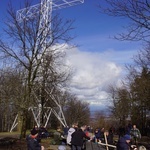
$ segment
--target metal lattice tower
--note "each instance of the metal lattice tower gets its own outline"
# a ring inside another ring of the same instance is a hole
[[[52,11],[59,10],[57,9],[62,9],[64,8],[73,6],[79,4],[84,3],[84,0],[41,0],[41,3],[39,4],[34,5],[30,7],[18,10],[17,13],[17,21],[21,22],[21,21],[25,19],[28,20],[28,18],[30,18],[36,16],[39,12],[40,14],[41,19],[40,17],[39,33],[38,33],[40,36],[40,29],[43,29],[44,27],[44,33],[42,33],[44,37],[50,29],[51,27],[46,25],[50,20],[51,22]],[[49,38],[45,40],[50,40],[50,38]]]
[[[32,17],[39,12],[40,9],[41,12],[41,16],[42,14],[43,19],[48,19],[48,16],[52,14],[52,11],[65,8],[68,7],[69,7],[79,4],[84,3],[84,0],[41,0],[41,3],[39,4],[34,5],[28,8],[21,9],[17,11],[17,20],[19,21],[23,21],[21,20],[27,18]]]
[[[51,29],[51,23],[50,26],[47,26],[48,22],[51,22],[52,12],[56,10],[65,8],[80,4],[84,3],[84,0],[41,0],[41,3],[31,6],[27,8],[21,9],[17,11],[17,16],[16,14],[17,20],[18,22],[22,22],[24,19],[28,20],[28,18],[33,18],[40,14],[40,18],[39,31],[38,35],[41,35],[40,29],[41,30],[45,32],[42,32],[43,36],[44,38]],[[46,120],[45,125],[46,126],[50,117],[51,113],[53,112],[54,114],[61,123],[63,126],[67,126],[67,125],[61,106],[57,101],[51,94],[50,97],[55,103],[59,109],[58,113],[55,109],[48,107],[44,107],[47,109],[45,113]],[[41,121],[40,122],[41,108],[41,104],[39,103],[37,107],[31,107],[29,108],[32,112],[35,120],[39,128]],[[11,131],[15,128],[18,123],[16,122],[17,120],[18,115],[17,115],[12,126],[10,131]],[[48,39],[42,38],[46,40],[42,43],[45,43],[52,39],[49,38],[51,37],[46,38]],[[43,44],[43,48],[44,47],[47,45]],[[44,30],[43,29],[44,27]],[[37,100],[38,102],[38,99]]]

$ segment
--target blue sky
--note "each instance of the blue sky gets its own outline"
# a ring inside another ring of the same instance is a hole
[[[67,62],[70,66],[74,68],[74,74],[72,80],[69,85],[73,93],[77,94],[78,97],[82,100],[89,102],[92,108],[106,108],[111,103],[108,99],[108,95],[109,95],[107,87],[111,84],[115,84],[120,85],[120,81],[124,72],[124,64],[131,63],[133,55],[135,55],[140,48],[140,43],[123,41],[125,42],[118,41],[111,38],[118,33],[126,32],[122,27],[128,24],[129,20],[122,18],[118,18],[110,17],[106,15],[100,13],[98,9],[98,4],[102,2],[99,0],[85,0],[83,4],[77,5],[59,10],[57,10],[63,18],[75,19],[74,27],[76,27],[72,33],[78,36],[72,41],[81,47],[77,47],[67,52]],[[8,5],[9,0],[1,0],[0,11],[0,20],[4,19]],[[13,4],[18,10],[20,2],[23,3],[23,0],[13,0]],[[33,0],[34,4],[39,3],[39,0]],[[2,27],[2,23],[0,21],[0,28]],[[105,3],[101,4],[105,6]],[[67,44],[66,47],[70,47]]]
[[[85,0],[83,4],[78,5],[63,9],[59,12],[63,15],[63,17],[76,19],[75,24],[74,24],[76,28],[74,32],[77,36],[78,37],[74,40],[82,46],[83,50],[96,51],[101,51],[103,50],[115,48],[117,50],[128,50],[129,43],[131,48],[137,48],[137,44],[136,43],[124,42],[120,42],[116,40],[111,40],[113,39],[108,37],[112,37],[118,33],[119,33],[125,30],[122,27],[128,24],[128,20],[123,18],[119,18],[109,17],[106,15],[100,13],[99,10],[98,5],[102,2],[99,0]],[[105,5],[105,3],[102,4]]]
[[[128,20],[123,18],[119,18],[109,17],[106,15],[100,13],[98,8],[98,4],[102,3],[101,2],[100,0],[85,0],[83,4],[76,5],[58,10],[56,11],[58,12],[65,18],[75,19],[75,23],[74,24],[75,28],[74,33],[77,37],[74,41],[80,45],[82,50],[97,51],[105,51],[106,49],[110,49],[114,48],[117,50],[128,50],[128,45],[130,45],[130,48],[137,48],[137,44],[133,42],[132,43],[128,42],[122,42],[109,38],[109,36],[113,37],[112,36],[125,30],[121,27],[124,26],[128,23]],[[0,20],[4,19],[6,14],[6,8],[7,10],[9,0],[1,0],[0,11]],[[24,0],[13,0],[13,5],[17,8],[15,9],[19,9],[21,7],[19,5],[24,3]],[[39,0],[32,0],[34,5],[35,4],[39,3]],[[102,5],[105,5],[104,1]],[[73,0],[69,0],[67,1],[71,1]]]

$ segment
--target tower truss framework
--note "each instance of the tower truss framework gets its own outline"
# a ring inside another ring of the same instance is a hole
[[[51,22],[52,11],[69,7],[80,4],[84,3],[84,0],[41,0],[41,3],[25,8],[21,9],[17,11],[16,18],[18,22],[22,22],[24,19],[27,20],[30,18],[33,18],[37,16],[35,15],[40,15],[40,18],[39,31],[38,35],[40,35],[40,29],[44,28],[43,37],[51,30],[51,26],[46,26],[46,25],[50,20]],[[46,107],[43,108],[46,109],[44,116],[46,118],[45,127],[47,124],[49,119],[52,112],[54,113],[54,114],[61,123],[63,126],[67,126],[67,124],[62,110],[61,106],[54,97],[50,94],[50,96],[54,103],[56,104],[58,109],[57,110],[53,108],[44,106]],[[36,122],[38,126],[40,126],[41,120],[40,121],[41,115],[41,105],[39,102],[38,105],[35,107],[30,107],[29,110],[31,110],[33,114],[35,122]],[[14,121],[10,131],[11,131],[16,127],[18,123],[17,122],[18,115],[16,115],[16,117]],[[51,39],[45,39],[45,43],[49,40]],[[43,47],[45,47],[45,44],[43,44]],[[37,102],[39,101],[38,99]]]
[[[84,3],[84,0],[41,0],[41,3],[31,6],[30,7],[21,9],[17,11],[17,19],[18,21],[22,21],[22,19],[28,19],[26,18],[34,17],[34,15],[36,15],[40,10],[41,12],[41,14],[43,18],[47,18],[47,15],[51,15],[52,11],[65,8],[80,4]]]

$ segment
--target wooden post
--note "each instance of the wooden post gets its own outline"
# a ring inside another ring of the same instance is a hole
[[[108,145],[106,132],[104,132],[104,136],[106,145],[106,150],[109,150]]]

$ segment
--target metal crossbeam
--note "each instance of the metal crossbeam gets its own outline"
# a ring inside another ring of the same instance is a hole
[[[25,19],[33,17],[37,14],[39,13],[41,6],[42,2],[39,4],[38,4],[25,8],[21,9],[17,11],[17,19],[18,21],[22,21],[22,19]],[[80,4],[84,3],[84,0],[55,0],[53,1],[51,0],[51,5],[53,6],[51,6],[53,11],[59,9],[61,9],[69,7]]]
[[[50,118],[51,114],[53,113],[55,116],[65,128],[67,125],[65,117],[63,113],[61,105],[59,104],[56,98],[52,95],[53,89],[50,91],[49,91],[45,89],[45,91],[49,97],[48,99],[51,99],[56,105],[56,107],[45,107],[45,106],[43,107],[45,111],[44,114],[44,121],[45,119],[44,126],[46,127]],[[34,117],[34,119],[38,127],[40,127],[41,123],[41,114],[42,108],[41,104],[38,104],[38,107],[30,107],[29,110],[31,110]],[[35,97],[37,99],[37,103],[39,101],[36,95],[35,94],[34,90],[33,93]],[[41,88],[41,86],[40,84],[38,88]],[[36,89],[35,90],[36,92]],[[56,108],[58,109],[55,109]]]
[[[41,118],[41,109],[38,107],[30,107],[29,110],[31,110],[34,117],[34,119],[38,127],[40,127],[41,123],[40,116]],[[44,115],[45,121],[43,125],[45,126],[43,127],[47,127],[47,126],[52,110],[52,108],[50,107],[45,107],[43,108],[47,111],[44,112]]]

